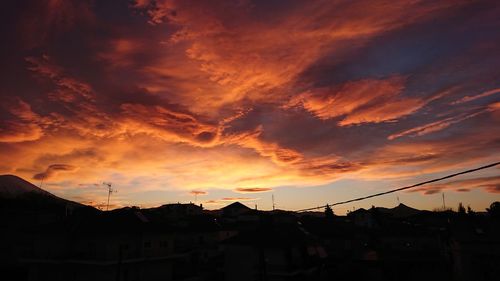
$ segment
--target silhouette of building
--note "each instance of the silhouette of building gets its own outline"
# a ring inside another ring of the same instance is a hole
[[[297,224],[273,222],[261,222],[261,225],[255,230],[243,232],[236,236],[227,240],[224,244],[225,260],[224,273],[225,271],[225,280],[246,280],[250,281],[257,280],[320,280],[322,260],[326,258],[326,252],[320,243]]]
[[[245,214],[251,211],[252,209],[239,202],[234,202],[222,208],[222,215],[228,217],[236,217],[240,215]]]
[[[28,276],[27,280],[173,280],[174,270],[174,261],[181,259],[186,259],[186,254],[174,253],[173,235],[171,229],[162,225],[153,224],[137,210],[131,209],[115,211],[81,217],[73,221],[51,224],[35,228],[21,236],[19,240],[32,242],[25,247],[20,247],[19,260],[22,265],[26,266]]]
[[[56,197],[14,177],[0,177],[0,244],[0,268],[2,280],[166,280],[349,280],[480,280],[496,280],[500,273],[500,220],[495,212],[456,213],[450,210],[434,212],[417,210],[402,204],[392,208],[359,209],[344,216],[328,216],[323,212],[298,213],[283,210],[261,211],[251,209],[237,201],[217,211],[205,212],[202,207],[194,204],[169,204],[150,209],[126,208],[105,212]],[[66,211],[69,204],[73,211]]]
[[[201,205],[197,205],[192,203],[183,204],[185,203],[174,203],[172,204],[167,204],[163,205],[158,208],[155,208],[157,212],[161,213],[164,217],[173,218],[179,218],[196,215],[199,215],[203,213],[203,209]]]

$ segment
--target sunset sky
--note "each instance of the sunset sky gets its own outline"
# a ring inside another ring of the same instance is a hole
[[[167,203],[196,201],[211,210],[235,201],[269,210],[273,193],[277,208],[291,210],[322,205],[395,188],[500,160],[500,6],[497,1],[349,1],[305,1],[249,0],[225,1],[172,1],[168,0],[106,1],[33,0],[2,2],[0,99],[0,174],[14,174],[34,183],[61,197],[96,206],[105,204],[107,192],[102,182],[111,182],[118,192],[111,196],[112,207],[131,206],[151,207]],[[334,208],[335,213],[345,213],[347,209],[376,206],[394,207],[399,201],[415,208],[432,209],[442,206],[442,191],[449,206],[456,207],[459,201],[479,211],[500,199],[500,171],[499,166],[425,187]]]

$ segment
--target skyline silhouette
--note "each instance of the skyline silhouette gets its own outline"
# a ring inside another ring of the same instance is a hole
[[[297,212],[282,210],[256,210],[236,201],[218,210],[209,210],[192,203],[171,203],[152,208],[128,207],[105,211],[57,197],[15,176],[3,175],[0,179],[0,227],[2,235],[0,242],[0,268],[3,280],[11,281],[60,280],[210,280],[276,281],[281,280],[349,280],[362,278],[374,280],[420,280],[424,277],[429,280],[496,280],[499,274],[500,254],[500,202],[492,202],[486,212],[479,212],[461,203],[455,208],[445,207],[431,211],[419,210],[400,203],[394,208],[375,207],[352,210],[345,216],[336,215],[328,205],[320,212]]]

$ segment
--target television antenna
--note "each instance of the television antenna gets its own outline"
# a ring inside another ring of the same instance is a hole
[[[39,187],[41,190],[45,177],[45,173],[43,173],[42,176],[41,181]]]
[[[103,182],[102,184],[106,186],[108,190],[107,206],[106,211],[110,210],[109,209],[109,205],[110,197],[111,193],[117,192],[118,191],[112,188],[112,183],[108,182]]]
[[[444,191],[442,194],[443,209],[443,211],[446,210],[445,197]]]

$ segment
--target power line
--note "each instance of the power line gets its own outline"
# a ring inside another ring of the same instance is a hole
[[[326,208],[327,205],[330,206],[340,205],[363,200],[388,194],[403,190],[409,189],[427,184],[447,179],[461,175],[470,173],[489,168],[493,167],[500,164],[500,162],[496,162],[487,165],[472,169],[452,174],[443,177],[430,180],[412,185],[399,188],[391,190],[370,195],[353,199],[348,200],[326,205],[298,210],[295,212],[301,212],[319,209]]]

